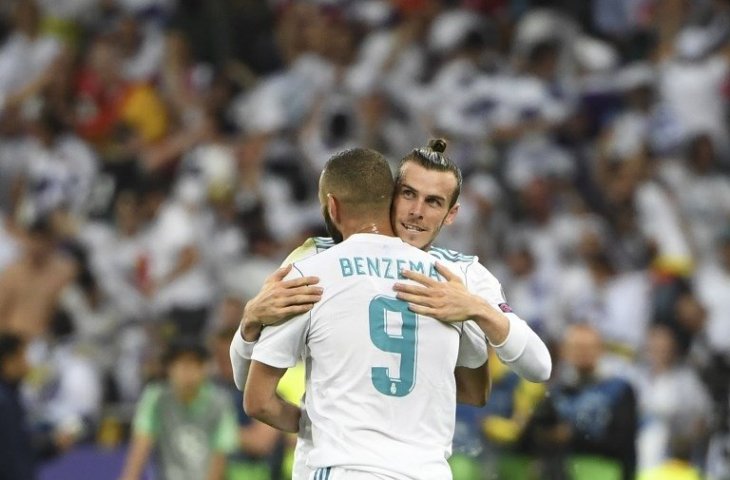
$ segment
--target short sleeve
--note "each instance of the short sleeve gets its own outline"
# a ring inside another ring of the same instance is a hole
[[[456,366],[475,369],[481,366],[487,361],[487,342],[485,337],[480,328],[472,321],[465,321],[463,325],[460,341]]]
[[[302,356],[304,351],[306,335],[309,325],[310,314],[306,313],[279,324],[265,327],[253,350],[252,360],[277,368],[292,368]]]
[[[478,295],[494,307],[498,308],[504,312],[511,310],[507,304],[502,286],[496,277],[476,260],[467,267],[465,273],[466,281],[466,285],[470,293]]]
[[[158,421],[156,412],[158,403],[162,392],[161,386],[157,385],[152,385],[145,388],[139,401],[137,407],[133,423],[133,429],[135,434],[141,434],[155,438],[158,433]]]

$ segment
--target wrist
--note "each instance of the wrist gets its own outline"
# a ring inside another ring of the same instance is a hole
[[[510,323],[508,318],[485,301],[481,300],[479,307],[472,318],[477,324],[492,345],[500,345],[507,339],[510,329],[509,327]]]
[[[253,342],[257,341],[263,328],[260,322],[247,318],[244,313],[244,318],[241,325],[240,329],[242,338],[247,342]]]
[[[489,305],[480,297],[471,293],[471,300],[469,310],[469,318],[479,322],[484,321],[489,321]]]

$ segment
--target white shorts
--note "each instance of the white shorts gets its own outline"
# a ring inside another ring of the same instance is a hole
[[[312,473],[310,480],[397,480],[397,478],[378,473],[361,471],[350,470],[338,467],[328,467],[326,468],[319,468]]]

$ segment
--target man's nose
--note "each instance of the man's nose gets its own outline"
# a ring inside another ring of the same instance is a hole
[[[410,215],[419,218],[419,219],[423,217],[423,202],[421,201],[416,201],[412,203],[410,211]]]

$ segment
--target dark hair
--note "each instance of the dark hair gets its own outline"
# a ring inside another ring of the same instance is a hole
[[[461,171],[458,166],[445,155],[445,151],[447,146],[446,140],[439,138],[429,140],[427,147],[415,148],[408,154],[402,158],[399,165],[396,179],[396,183],[400,183],[402,175],[403,167],[407,162],[414,162],[426,169],[445,172],[451,172],[455,177],[457,184],[451,197],[449,204],[449,208],[453,207],[459,197],[463,181]]]
[[[193,354],[202,362],[206,361],[209,357],[208,349],[199,341],[195,338],[191,337],[178,337],[180,338],[173,339],[168,346],[163,356],[162,361],[165,366],[169,366],[173,362],[181,356],[185,354]]]
[[[394,181],[391,169],[385,157],[377,151],[363,148],[354,148],[336,154],[329,159],[324,168],[322,175],[320,189],[320,194],[333,193],[344,203],[369,209],[375,206],[389,207],[394,187]]]
[[[9,358],[19,353],[26,343],[19,335],[11,333],[0,333],[0,367]]]

